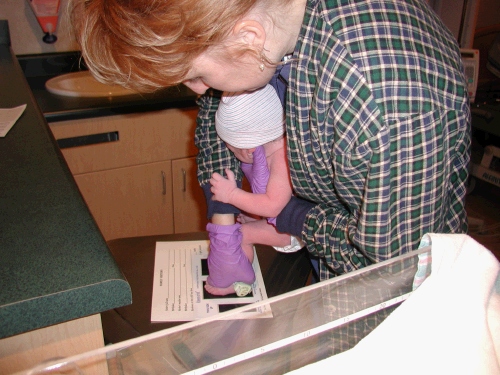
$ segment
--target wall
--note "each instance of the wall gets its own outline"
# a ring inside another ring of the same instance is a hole
[[[494,44],[496,36],[500,33],[500,0],[480,0],[480,4],[478,14],[478,18],[476,26],[476,31],[473,48],[478,49],[480,57],[479,78],[479,84],[488,84],[492,82],[497,82],[499,77],[493,74],[487,67],[488,54]]]
[[[479,7],[479,11],[477,22],[477,26],[476,24],[477,29],[500,24],[500,0],[480,0]]]
[[[0,19],[7,19],[9,23],[11,42],[12,49],[16,55],[35,54],[70,51],[74,51],[80,49],[71,36],[68,18],[65,11],[67,2],[66,0],[60,0],[59,20],[55,34],[58,39],[54,44],[47,44],[42,41],[44,34],[27,0],[0,0]]]

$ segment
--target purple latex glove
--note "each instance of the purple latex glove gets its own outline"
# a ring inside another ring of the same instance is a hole
[[[270,172],[267,163],[264,147],[259,145],[253,153],[253,164],[245,163],[241,163],[241,168],[250,183],[251,188],[253,193],[260,194],[265,194],[270,174]]]
[[[267,222],[272,225],[276,227],[276,217],[272,218],[267,218]]]
[[[237,223],[233,225],[220,225],[208,223],[206,229],[209,235],[210,243],[210,249],[207,261],[208,261],[209,275],[207,279],[208,284],[218,288],[225,288],[236,282],[242,282],[251,285],[255,280],[255,274],[251,264],[241,248],[242,234],[240,230],[241,224]]]

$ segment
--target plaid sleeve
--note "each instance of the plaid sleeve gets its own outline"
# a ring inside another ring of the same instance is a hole
[[[317,203],[306,216],[302,234],[309,251],[320,258],[320,278],[324,279],[351,271],[417,249],[420,239],[428,232],[461,233],[467,230],[464,202],[470,139],[470,118],[467,95],[458,47],[450,34],[422,2],[416,0],[343,2],[309,1],[300,41],[296,49],[299,62],[291,69],[287,106],[287,135],[292,184],[297,195]]]
[[[211,89],[208,93],[200,97],[197,102],[199,109],[197,120],[197,127],[195,133],[195,143],[198,149],[197,161],[198,169],[198,179],[201,186],[208,184],[211,177],[214,172],[224,174],[224,169],[229,167],[235,172],[237,180],[241,180],[242,176],[239,166],[239,162],[227,148],[224,143],[217,135],[215,127],[215,114],[217,110],[221,93]]]

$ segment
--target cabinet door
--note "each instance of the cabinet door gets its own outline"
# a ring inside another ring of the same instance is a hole
[[[77,175],[75,179],[105,239],[109,240],[117,238],[173,233],[173,219],[171,161],[166,161],[137,166],[128,167]]]
[[[82,119],[51,123],[50,128],[59,145],[66,144],[62,152],[73,175],[170,160],[194,156],[197,152],[193,139],[196,125],[197,109],[177,109],[173,108],[154,112],[126,114],[102,117]],[[70,147],[71,144],[79,147]]]
[[[203,191],[199,185],[197,177],[196,157],[191,157],[172,161],[173,185],[172,183],[174,207],[174,229],[175,233],[183,233],[201,231],[205,231],[207,221],[206,216],[206,204]]]

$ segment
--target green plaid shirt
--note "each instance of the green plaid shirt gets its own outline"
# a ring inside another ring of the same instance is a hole
[[[303,238],[310,253],[319,257],[321,280],[344,273],[417,249],[421,237],[428,232],[454,233],[467,231],[464,201],[468,171],[470,136],[470,111],[459,50],[453,37],[422,0],[340,0],[322,1],[310,0],[307,5],[302,28],[295,50],[289,78],[286,104],[288,155],[294,194],[317,203],[307,215],[303,228]],[[207,183],[212,172],[234,162],[227,151],[217,140],[213,123],[213,115],[218,102],[209,96],[200,99],[201,109],[196,139],[200,152],[198,157],[200,183]]]

